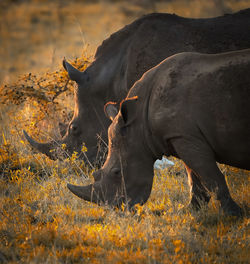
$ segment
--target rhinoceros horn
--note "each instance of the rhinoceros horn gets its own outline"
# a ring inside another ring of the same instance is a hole
[[[105,200],[102,197],[103,192],[101,188],[100,184],[96,183],[85,186],[78,186],[70,184],[67,184],[68,189],[74,194],[80,198],[85,200],[99,204]]]
[[[80,71],[74,67],[69,63],[67,62],[65,58],[64,58],[63,62],[63,66],[68,73],[70,78],[70,79],[76,81],[78,83],[80,82],[83,77],[83,72]]]
[[[28,142],[32,145],[31,146],[38,150],[40,152],[48,156],[49,158],[54,159],[55,159],[55,156],[53,155],[51,150],[53,150],[55,146],[56,145],[52,142],[46,143],[40,143],[36,141],[29,136],[25,130],[23,130],[23,133]]]

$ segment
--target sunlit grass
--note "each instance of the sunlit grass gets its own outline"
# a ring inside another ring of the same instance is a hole
[[[26,142],[20,142],[17,134],[11,134],[6,127],[1,147],[1,166],[0,187],[0,258],[6,261],[24,263],[161,263],[247,263],[249,256],[249,234],[248,227],[249,221],[246,215],[241,219],[231,218],[221,214],[215,201],[211,202],[208,208],[203,208],[199,213],[182,209],[189,202],[189,192],[184,168],[181,161],[175,160],[175,166],[155,172],[153,189],[149,200],[145,205],[137,208],[137,212],[129,212],[96,205],[80,200],[67,190],[66,183],[85,184],[92,180],[90,171],[90,179],[86,180],[81,172],[85,170],[84,165],[73,156],[66,161],[52,161],[40,154],[32,155]],[[249,204],[249,172],[222,165],[221,169],[227,176],[232,195],[237,202],[246,209]],[[14,145],[9,142],[11,138],[16,140]]]
[[[189,17],[212,17],[222,15],[225,13],[235,12],[245,8],[249,8],[249,0],[193,0],[157,1],[152,0],[136,1],[112,0],[108,1],[104,0],[94,1],[76,0],[68,1],[56,0],[52,1],[44,0],[13,1],[9,0],[2,0],[0,3],[0,55],[1,59],[0,84],[16,80],[18,75],[30,72],[49,71],[56,69],[61,63],[63,57],[70,58],[79,57],[88,50],[92,55],[99,44],[112,33],[135,20],[143,15],[154,12],[163,12],[174,13],[180,16]]]

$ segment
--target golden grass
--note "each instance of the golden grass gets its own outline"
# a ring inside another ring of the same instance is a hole
[[[136,213],[112,209],[82,201],[67,190],[66,183],[85,184],[93,179],[89,171],[89,179],[85,179],[83,172],[87,172],[83,163],[76,160],[74,156],[65,161],[52,161],[40,154],[32,154],[26,142],[20,138],[19,131],[15,127],[17,122],[13,116],[8,122],[1,122],[5,125],[1,133],[0,160],[0,262],[19,263],[248,263],[249,255],[249,215],[248,211],[249,203],[249,172],[221,165],[221,169],[227,178],[233,198],[242,206],[246,213],[245,217],[239,219],[225,216],[219,212],[217,202],[213,199],[207,208],[203,207],[200,213],[182,209],[189,202],[189,191],[182,161],[175,160],[175,166],[161,171],[155,171],[153,190],[149,200],[144,206],[138,207]],[[17,109],[16,115],[22,114],[24,110]]]
[[[108,1],[104,0],[95,1],[77,0],[68,1],[56,0],[52,1],[44,0],[34,0],[20,1],[2,0],[0,3],[0,64],[1,68],[0,75],[0,84],[6,82],[10,83],[17,78],[19,74],[42,71],[51,71],[57,69],[64,56],[71,59],[75,57],[81,57],[83,52],[89,51],[92,55],[97,46],[112,33],[145,14],[156,12],[163,12],[174,13],[181,16],[190,17],[210,17],[222,15],[229,12],[233,12],[250,7],[249,0],[183,0],[167,1],[133,0],[129,1],[119,0]]]

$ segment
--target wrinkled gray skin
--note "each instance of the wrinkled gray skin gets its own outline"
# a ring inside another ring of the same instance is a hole
[[[102,168],[94,174],[95,182],[88,186],[76,186],[69,184],[68,188],[75,194],[85,200],[97,203],[105,203],[115,206],[120,206],[122,202],[132,207],[137,203],[144,204],[147,200],[151,191],[153,179],[153,164],[155,160],[163,155],[172,155],[183,160],[187,169],[190,185],[192,204],[199,206],[199,200],[209,200],[209,192],[215,192],[224,212],[233,215],[241,215],[241,209],[231,198],[224,176],[217,166],[216,162],[222,163],[250,170],[250,49],[240,51],[211,55],[196,53],[182,53],[172,56],[147,72],[131,89],[126,98],[121,104],[118,115],[114,104],[110,103],[106,105],[105,110],[107,114],[113,121],[108,130],[109,142],[108,157]],[[193,177],[199,179],[199,185],[193,186]]]
[[[84,141],[88,149],[87,155],[90,162],[102,164],[97,137],[99,134],[107,143],[107,131],[110,121],[106,119],[103,111],[103,107],[106,102],[111,101],[119,102],[126,97],[128,91],[137,79],[141,78],[142,74],[169,56],[184,51],[194,51],[206,53],[215,53],[246,48],[250,48],[250,36],[249,32],[250,24],[250,8],[237,13],[220,17],[208,19],[190,19],[168,14],[153,14],[147,15],[137,20],[115,33],[108,39],[104,41],[97,51],[93,62],[84,72],[80,72],[64,61],[63,65],[68,72],[71,79],[77,82],[78,86],[75,93],[75,109],[74,116],[67,128],[66,133],[60,142],[52,142],[41,144],[33,140],[25,133],[26,138],[30,142],[32,146],[54,159],[58,157],[57,153],[63,152],[58,147],[63,143],[67,145],[66,151],[71,155],[73,151],[81,152],[82,144]]]

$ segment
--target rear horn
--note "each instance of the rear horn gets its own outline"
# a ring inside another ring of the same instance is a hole
[[[65,58],[64,58],[63,62],[63,66],[64,68],[68,73],[71,80],[78,82],[80,82],[82,78],[83,74],[84,73],[80,71],[74,67],[69,63],[67,62]]]

